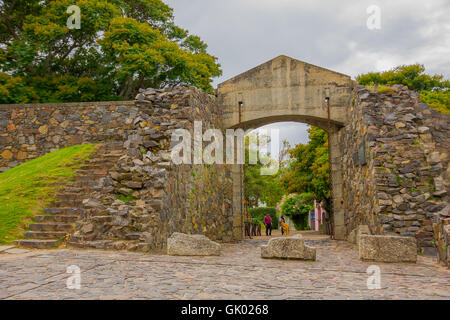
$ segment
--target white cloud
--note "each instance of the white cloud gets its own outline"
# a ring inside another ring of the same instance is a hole
[[[363,49],[351,42],[348,45],[352,53],[341,63],[333,66],[334,70],[350,75],[354,77],[365,72],[389,70],[398,65],[419,63],[424,64],[428,73],[439,74],[444,74],[448,79],[450,75],[449,65],[450,49],[450,39],[444,39],[443,43],[438,45],[429,45],[417,48],[414,52],[399,52],[394,49],[387,49],[383,51],[379,51],[368,49]]]
[[[308,143],[309,139],[307,130],[310,126],[308,124],[295,122],[279,122],[263,126],[255,130],[261,132],[259,133],[264,133],[269,134],[271,129],[279,129],[279,143],[280,149],[284,140],[287,140],[293,148],[296,144],[304,144]]]
[[[216,84],[281,54],[285,54],[308,62],[354,76],[363,72],[379,70],[406,63],[423,63],[432,73],[443,73],[446,77],[450,77],[450,68],[448,60],[450,44],[450,2],[446,0],[398,0],[394,1],[382,0],[339,1],[331,0],[229,0],[225,1],[213,0],[165,0],[174,10],[176,23],[194,33],[199,35],[209,44],[210,52],[218,57],[224,71],[223,76],[215,81]],[[381,10],[381,30],[367,30],[366,23],[368,16],[366,9],[371,5],[378,5]]]
[[[179,25],[200,36],[209,46],[209,52],[218,57],[224,71],[223,76],[214,81],[215,85],[277,56],[283,54],[323,67],[353,76],[370,71],[383,71],[401,64],[423,63],[429,73],[439,73],[450,79],[450,1],[446,0],[339,0],[188,0],[163,0],[174,8],[175,21]],[[288,138],[291,144],[303,143],[307,142],[306,124],[272,124],[281,129],[280,135]],[[369,30],[366,25],[368,15],[365,10],[371,5],[378,5],[381,10],[381,30]]]

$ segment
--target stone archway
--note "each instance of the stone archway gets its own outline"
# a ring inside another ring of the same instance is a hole
[[[354,83],[349,76],[332,71],[285,56],[280,56],[218,85],[219,104],[222,114],[222,120],[224,128],[241,128],[245,130],[276,122],[289,121],[304,122],[325,129],[329,134],[332,201],[335,239],[345,239],[345,227],[342,196],[342,184],[341,161],[342,151],[339,145],[338,132],[347,124],[352,92]],[[243,186],[241,165],[233,165],[233,190],[234,234],[238,235],[241,231],[242,219],[242,194]]]

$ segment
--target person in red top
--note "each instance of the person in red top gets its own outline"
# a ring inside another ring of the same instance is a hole
[[[265,217],[264,218],[264,223],[266,227],[266,236],[271,236],[272,227],[272,223],[271,218],[269,213],[266,213]]]

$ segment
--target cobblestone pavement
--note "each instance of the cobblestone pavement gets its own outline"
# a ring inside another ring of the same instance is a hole
[[[259,246],[266,241],[247,241],[239,244],[224,244],[221,257],[176,257],[161,255],[150,255],[126,252],[114,252],[91,250],[69,250],[65,249],[41,251],[32,251],[20,254],[0,254],[0,299],[450,299],[450,271],[434,263],[432,258],[419,257],[418,264],[377,264],[381,269],[381,290],[368,290],[366,283],[369,275],[365,272],[371,263],[359,262],[357,249],[352,245],[342,242],[331,241],[327,244],[317,245],[317,262],[268,260],[261,259]],[[81,290],[69,290],[66,286],[67,277],[66,268],[71,265],[77,265],[81,270]]]

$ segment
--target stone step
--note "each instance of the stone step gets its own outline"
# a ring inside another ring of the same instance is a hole
[[[99,170],[110,169],[114,167],[115,163],[106,162],[102,161],[98,161],[100,162],[86,164],[86,165],[81,166],[79,171],[77,172],[84,170]]]
[[[52,207],[50,208],[45,208],[44,211],[45,214],[54,215],[72,215],[70,216],[76,215],[78,216],[85,212],[85,210],[81,208],[75,207]]]
[[[103,153],[116,154],[122,154],[126,153],[126,149],[123,148],[123,144],[122,146],[113,146],[105,148],[101,150]]]
[[[80,199],[82,200],[90,197],[90,194],[94,191],[100,191],[104,188],[103,187],[97,184],[98,185],[90,186],[85,186],[84,187],[82,183],[76,187],[70,186],[66,188],[60,189],[60,194],[67,193],[79,193],[80,195]]]
[[[80,236],[72,235],[70,239],[67,243],[69,246],[69,243],[79,243],[77,244],[85,242],[87,238],[87,236]]]
[[[70,207],[75,208],[80,206],[82,202],[81,198],[80,200],[65,200],[55,201],[50,203],[51,207],[56,208],[61,208]]]
[[[86,175],[82,175],[80,174],[75,176],[75,182],[93,182],[98,183],[98,178],[100,177],[90,174]]]
[[[74,224],[77,220],[85,211],[82,207],[82,201],[93,191],[102,189],[98,180],[108,175],[108,171],[115,166],[119,158],[123,156],[126,152],[123,148],[123,142],[118,141],[108,143],[99,147],[95,155],[78,167],[75,176],[67,180],[56,183],[55,186],[61,187],[58,191],[56,198],[57,200],[51,203],[51,207],[43,209],[46,215],[41,215],[36,217],[36,223],[30,224],[29,231],[23,233],[27,240],[17,240],[16,244],[24,247],[44,249],[45,248],[53,248],[59,245],[62,239],[74,230]],[[112,222],[113,217],[105,215],[105,212],[97,212],[101,215],[92,218],[99,222],[105,224]],[[106,135],[108,139],[114,137]]]
[[[96,179],[99,177],[100,177],[104,176],[108,174],[108,170],[105,168],[100,168],[102,169],[88,170],[78,170],[77,173],[77,177],[78,175],[83,176],[83,175],[87,176],[90,176]]]
[[[122,154],[126,152],[126,149],[123,148],[123,146],[119,147],[115,146],[117,147],[109,147],[100,149],[96,155],[111,154],[117,155],[118,154]]]
[[[72,188],[84,188],[88,190],[91,189],[98,188],[99,186],[99,182],[97,181],[75,181],[65,184],[65,186]]]
[[[85,188],[79,187],[65,187],[67,188],[60,189],[59,192],[62,193],[80,193],[87,194],[89,193],[84,191],[89,191]]]
[[[116,157],[118,158],[110,159],[104,158],[92,159],[88,162],[83,165],[86,166],[92,167],[91,170],[100,169],[105,169],[105,168],[109,170],[115,167],[117,164],[120,157]]]
[[[123,149],[123,142],[119,141],[110,141],[112,142],[108,142],[102,145],[101,149],[106,148],[119,149]]]
[[[43,240],[33,239],[31,240],[15,240],[14,243],[15,245],[28,248],[37,249],[50,249],[55,248],[60,244],[60,240]]]
[[[79,217],[78,216],[64,215],[52,215],[48,216],[38,216],[36,217],[36,221],[39,223],[72,223],[76,222]]]
[[[61,201],[81,201],[86,198],[86,195],[82,193],[69,193],[64,192],[57,195],[56,198]]]
[[[117,160],[116,158],[112,159],[107,159],[100,157],[93,158],[87,161],[84,165],[100,165],[105,164],[109,166],[114,166],[117,162],[117,161],[120,157],[121,156],[117,155]]]
[[[55,239],[53,240],[65,238],[64,237],[68,234],[66,232],[58,231],[48,231],[44,232],[40,231],[28,231],[23,233],[24,236],[29,239]]]
[[[133,240],[104,240],[84,241],[80,239],[72,239],[66,243],[68,247],[81,248],[99,249],[114,250],[127,250],[145,252],[149,252],[149,245],[145,242]]]
[[[77,248],[87,248],[94,249],[92,248],[99,249],[112,249],[115,242],[111,241],[106,241],[102,240],[94,241],[84,241],[80,239],[75,239],[75,241],[68,241],[67,244],[68,247]]]
[[[102,154],[117,153],[121,152],[124,153],[127,151],[123,148],[123,144],[122,146],[113,146],[99,149],[98,152],[92,157],[97,157]]]
[[[38,223],[34,224],[30,224],[28,228],[32,231],[40,231],[44,232],[49,231],[70,231],[74,229],[74,227],[72,224],[54,223]]]
[[[108,141],[109,143],[114,142],[121,142],[119,143],[123,144],[123,138],[120,136],[116,134],[97,134],[96,136],[96,140],[97,142]]]
[[[98,154],[94,157],[90,159],[99,159],[99,160],[103,159],[107,161],[114,161],[123,156],[125,152],[107,152],[99,154]]]

